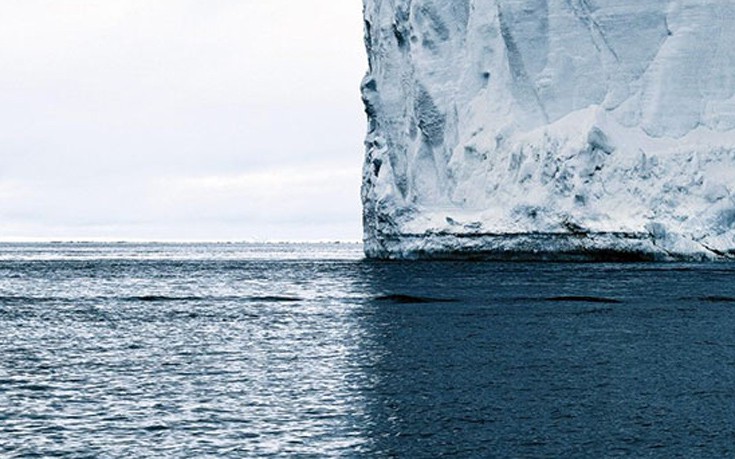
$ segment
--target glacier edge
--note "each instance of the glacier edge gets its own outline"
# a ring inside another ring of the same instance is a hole
[[[722,45],[735,36],[728,17],[735,17],[735,6],[724,0],[689,1],[655,0],[642,5],[632,0],[505,0],[444,2],[437,0],[364,0],[365,35],[370,67],[361,87],[369,121],[362,193],[366,256],[377,258],[455,258],[601,260],[735,260],[735,50]]]

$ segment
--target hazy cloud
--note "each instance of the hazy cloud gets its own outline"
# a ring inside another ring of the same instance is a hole
[[[356,239],[360,237],[359,187],[364,121],[357,87],[366,67],[362,41],[360,0],[214,0],[210,1],[158,0],[83,1],[79,0],[11,0],[0,3],[0,214],[0,239],[48,238],[169,239]]]

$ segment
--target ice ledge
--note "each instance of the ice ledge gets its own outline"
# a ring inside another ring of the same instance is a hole
[[[637,233],[619,232],[587,233],[568,233],[464,234],[444,232],[430,232],[422,234],[403,234],[399,236],[383,236],[380,241],[366,240],[365,251],[368,258],[392,260],[473,260],[496,261],[581,261],[604,262],[708,261],[735,261],[735,250],[724,252],[713,250],[687,239],[672,235],[661,238],[650,232]]]

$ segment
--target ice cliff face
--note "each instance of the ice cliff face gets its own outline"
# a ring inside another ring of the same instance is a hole
[[[364,0],[365,30],[370,69],[363,83],[363,96],[369,121],[363,191],[366,254],[373,257],[478,256],[495,258],[674,259],[735,258],[735,19],[735,1],[719,0]]]

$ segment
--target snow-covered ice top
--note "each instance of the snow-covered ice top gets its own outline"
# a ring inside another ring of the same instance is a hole
[[[553,258],[555,254],[631,254],[657,258],[735,258],[735,46],[735,1],[721,0],[364,0],[366,43],[370,66],[362,88],[369,123],[363,190],[366,253],[371,256],[400,257],[458,254],[537,254]]]

